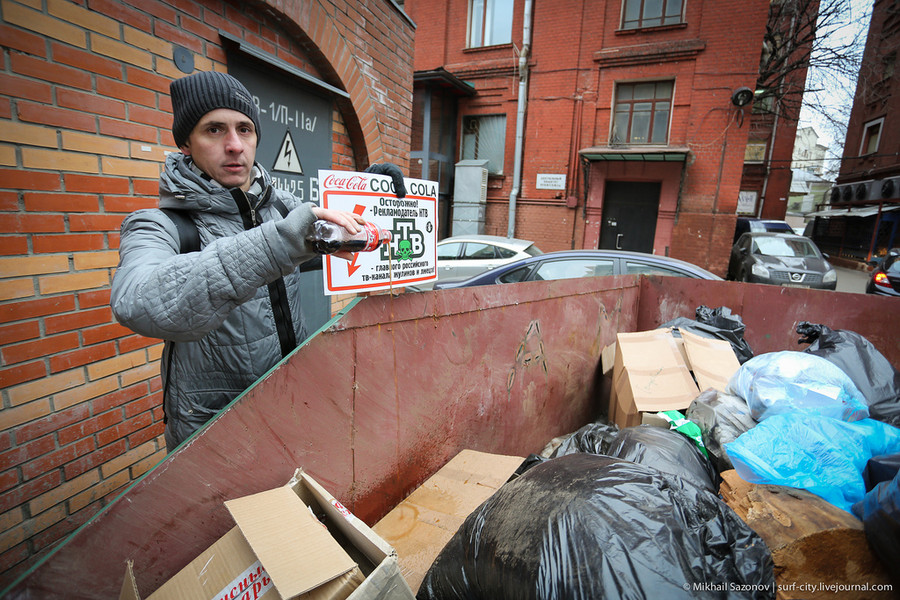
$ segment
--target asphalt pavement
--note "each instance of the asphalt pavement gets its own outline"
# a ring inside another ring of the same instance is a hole
[[[836,291],[859,293],[865,293],[865,287],[869,277],[869,273],[857,269],[835,266],[838,275],[837,282]]]

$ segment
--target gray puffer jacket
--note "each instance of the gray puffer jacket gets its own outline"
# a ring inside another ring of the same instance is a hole
[[[165,438],[171,451],[271,368],[307,336],[299,298],[299,264],[315,257],[304,236],[315,218],[310,205],[300,203],[294,195],[271,188],[269,175],[261,169],[265,191],[257,198],[238,189],[225,189],[205,179],[192,170],[181,153],[170,154],[160,181],[160,207],[188,211],[200,235],[201,251],[180,254],[178,229],[169,217],[159,209],[142,209],[125,218],[121,228],[120,259],[112,285],[111,306],[117,321],[141,335],[166,340],[161,365],[166,421]],[[272,202],[277,197],[290,211],[284,219]]]

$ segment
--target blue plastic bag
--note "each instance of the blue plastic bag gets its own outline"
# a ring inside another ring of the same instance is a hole
[[[825,416],[847,421],[855,421],[869,417],[868,407],[864,397],[848,375],[833,363],[817,355],[793,351],[782,351],[758,355],[744,363],[732,376],[725,391],[743,398],[747,403],[753,418],[760,421],[777,414],[800,413]]]
[[[900,429],[873,419],[866,419],[852,423],[832,418],[800,413],[771,416],[727,445],[725,450],[741,478],[751,483],[780,485],[804,489],[851,513],[853,503],[863,500],[866,493],[863,471],[870,457],[900,452]]]
[[[865,498],[853,506],[853,513],[864,522],[864,527],[867,539],[875,553],[888,568],[895,568],[900,559],[900,472],[891,480],[879,483],[870,491],[866,494]]]

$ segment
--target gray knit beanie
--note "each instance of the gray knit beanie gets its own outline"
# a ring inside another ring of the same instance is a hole
[[[246,87],[231,75],[214,71],[205,71],[172,81],[170,85],[170,94],[174,115],[172,131],[176,145],[180,147],[186,143],[191,132],[196,124],[206,113],[219,108],[233,109],[242,113],[251,119],[255,127],[258,141],[261,134],[258,108]]]

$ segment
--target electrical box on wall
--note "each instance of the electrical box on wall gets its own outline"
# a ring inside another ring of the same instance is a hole
[[[487,160],[462,160],[455,165],[455,169],[451,235],[466,235],[483,234],[485,230],[485,214],[488,177]]]

